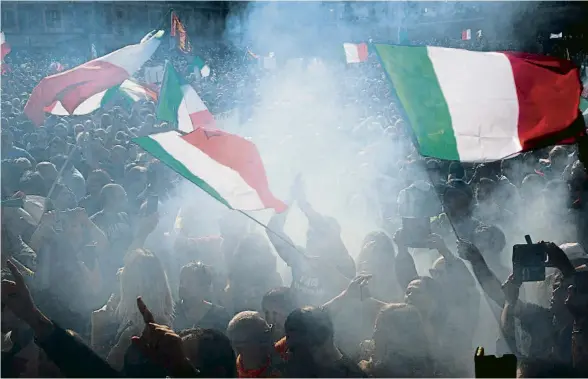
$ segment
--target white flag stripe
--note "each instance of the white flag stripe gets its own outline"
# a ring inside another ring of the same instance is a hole
[[[234,208],[239,209],[250,210],[263,209],[265,206],[254,189],[248,185],[238,173],[229,167],[225,166],[214,160],[197,148],[180,137],[179,133],[171,131],[149,136],[155,141],[172,157],[177,161],[184,165],[191,173],[204,181],[213,188]],[[165,162],[165,158],[159,158]]]
[[[482,156],[489,160],[502,158],[522,150],[518,134],[519,103],[511,64],[507,57],[500,53],[484,53],[455,49],[428,47],[428,55],[432,63],[441,89],[450,113],[460,159],[464,161],[478,160]],[[479,95],[464,98],[463,93],[475,93]],[[479,122],[488,119],[498,120],[490,124]],[[455,80],[456,70],[462,73],[460,80]]]

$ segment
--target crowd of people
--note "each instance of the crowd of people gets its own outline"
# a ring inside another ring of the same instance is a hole
[[[131,108],[117,103],[86,116],[48,117],[42,127],[35,127],[22,112],[32,88],[50,72],[54,56],[15,50],[8,58],[12,70],[2,77],[1,109],[2,145],[2,377],[470,377],[482,374],[474,365],[489,357],[473,355],[478,345],[497,355],[514,354],[518,363],[513,368],[499,359],[492,364],[497,373],[509,377],[585,377],[588,372],[588,182],[586,143],[542,149],[498,162],[470,165],[421,157],[411,143],[410,134],[377,61],[343,69],[342,97],[360,109],[356,128],[341,131],[369,144],[371,137],[395,144],[393,151],[374,148],[382,158],[381,175],[369,182],[372,206],[378,209],[380,229],[366,235],[360,251],[350,251],[343,241],[344,231],[335,218],[317,211],[308,199],[303,177],[293,179],[288,204],[301,210],[309,222],[305,246],[297,246],[283,229],[290,211],[273,215],[264,231],[239,213],[228,211],[208,223],[218,223],[219,236],[202,236],[189,219],[199,209],[177,209],[169,205],[183,179],[132,143],[131,138],[171,127],[155,118],[155,102],[138,100]],[[237,107],[244,83],[256,83],[257,69],[243,69],[248,58],[243,52],[233,52],[229,59],[221,50],[204,53],[214,75],[193,83],[214,114]],[[544,279],[524,284],[510,261],[512,245],[524,243],[523,235],[530,234],[548,261]],[[189,76],[187,62],[164,51],[153,60],[170,58],[180,73]],[[74,55],[58,58],[61,63],[71,68],[88,58]],[[287,283],[277,270],[280,259],[291,269],[292,283]],[[255,100],[255,87],[246,89]]]

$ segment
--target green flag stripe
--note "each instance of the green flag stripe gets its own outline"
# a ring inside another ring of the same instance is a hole
[[[400,46],[376,44],[375,47],[383,66],[394,87],[398,97],[407,115],[410,126],[414,132],[418,144],[419,151],[422,155],[451,160],[459,160],[456,138],[453,130],[451,116],[426,47]]]
[[[588,110],[588,100],[585,99],[581,97],[580,100],[580,109],[583,113],[584,112]]]
[[[105,93],[101,100],[100,105],[101,109],[103,107],[116,97],[119,93],[120,85],[116,85],[108,89]]]
[[[199,177],[195,175],[189,170],[182,163],[177,160],[156,141],[147,136],[143,137],[134,138],[133,141],[147,152],[155,157],[163,163],[182,176],[199,187],[211,196],[229,208],[233,209],[228,202],[212,187],[206,182]]]
[[[166,66],[158,103],[156,114],[158,119],[164,121],[177,125],[178,121],[178,110],[183,98],[183,93],[181,89],[182,82],[179,76],[171,64],[167,62]]]

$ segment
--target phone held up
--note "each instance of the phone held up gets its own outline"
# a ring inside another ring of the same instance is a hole
[[[532,243],[530,236],[526,235],[525,237],[527,244],[518,244],[513,246],[512,260],[513,264],[513,274],[516,279],[521,282],[533,282],[545,280],[545,268],[548,267],[547,254],[547,246],[542,243]]]
[[[517,357],[513,354],[506,354],[500,357],[497,357],[493,355],[485,355],[483,347],[478,347],[476,350],[474,359],[475,363],[475,378],[515,378],[517,369]]]

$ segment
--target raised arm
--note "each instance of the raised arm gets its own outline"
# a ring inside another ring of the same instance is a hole
[[[397,246],[398,252],[397,252],[395,269],[398,282],[403,291],[405,291],[411,281],[418,277],[418,273],[413,258],[410,254],[404,238],[402,229],[400,229],[395,233],[393,238]]]
[[[500,307],[504,306],[505,299],[500,281],[492,271],[491,271],[477,247],[471,243],[463,240],[458,240],[458,253],[461,258],[471,263],[475,276],[483,290],[488,296],[491,299]]]

